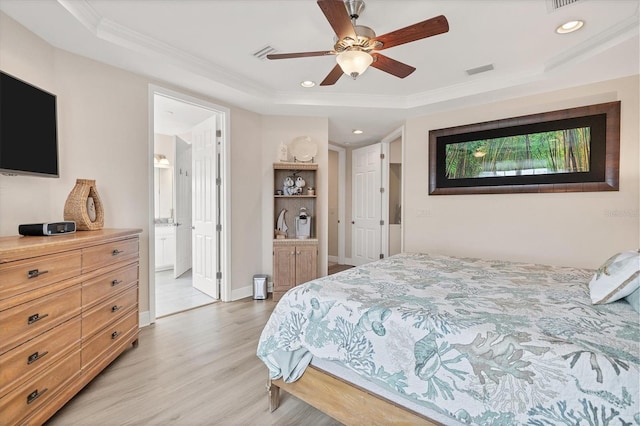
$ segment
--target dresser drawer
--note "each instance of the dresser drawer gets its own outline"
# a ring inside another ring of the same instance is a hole
[[[120,340],[138,328],[138,310],[133,310],[117,322],[100,331],[88,341],[83,343],[82,350],[82,365],[83,369],[88,367],[94,361],[100,359],[102,354],[106,353],[113,347],[120,343]]]
[[[138,298],[138,287],[134,286],[111,299],[86,312],[83,312],[82,319],[82,335],[85,339],[89,337],[99,330],[112,323],[129,311],[137,306]]]
[[[37,290],[53,283],[79,275],[81,270],[81,255],[79,250],[61,254],[45,256],[26,260],[0,264],[0,300],[14,296],[23,293]]]
[[[43,374],[20,386],[0,399],[0,425],[13,425],[34,412],[56,394],[66,382],[80,374],[80,363],[81,359],[80,352],[74,352],[64,359],[54,365]]]
[[[0,348],[0,354],[20,344],[29,340],[81,313],[81,288],[79,284],[75,286],[8,309],[0,312]]]
[[[76,317],[1,355],[0,356],[0,397],[6,394],[10,388],[44,370],[67,354],[80,349],[81,329],[81,322],[80,317]]]
[[[134,261],[138,260],[138,238],[129,239],[116,241],[109,243],[82,249],[82,273],[86,272],[119,262],[129,260]]]
[[[138,270],[138,263],[127,266],[105,274],[97,278],[87,281],[82,284],[82,304],[85,309],[90,306],[96,303],[107,299],[111,297],[126,288],[137,283],[139,275]]]

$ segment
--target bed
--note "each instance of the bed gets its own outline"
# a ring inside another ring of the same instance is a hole
[[[640,424],[640,315],[623,299],[607,304],[592,305],[588,284],[594,275],[594,270],[412,253],[395,256],[312,281],[291,289],[277,304],[259,339],[257,354],[269,369],[270,409],[276,409],[280,387],[346,424],[408,423],[459,424],[520,424],[541,425],[564,424]]]

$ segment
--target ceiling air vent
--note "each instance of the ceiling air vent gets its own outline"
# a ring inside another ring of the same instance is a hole
[[[575,3],[582,1],[583,0],[547,0],[547,1],[549,12],[551,12],[561,8],[569,5]]]
[[[482,66],[470,69],[469,69],[465,71],[469,76],[485,72],[493,70],[494,68],[493,64],[488,64]]]
[[[266,56],[277,52],[277,50],[271,46],[267,45],[258,50],[253,53],[253,56],[260,60],[262,60],[266,59]]]

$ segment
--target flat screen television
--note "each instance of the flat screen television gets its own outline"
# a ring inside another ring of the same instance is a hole
[[[31,175],[49,177],[59,177],[57,129],[56,96],[10,75],[0,71],[0,173],[11,175]]]

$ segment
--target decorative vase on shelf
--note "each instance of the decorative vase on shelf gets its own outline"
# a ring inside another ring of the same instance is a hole
[[[104,224],[104,213],[103,206],[97,191],[95,184],[95,180],[83,179],[77,179],[74,187],[67,198],[64,208],[64,221],[75,221],[77,230],[98,230],[103,228]]]

